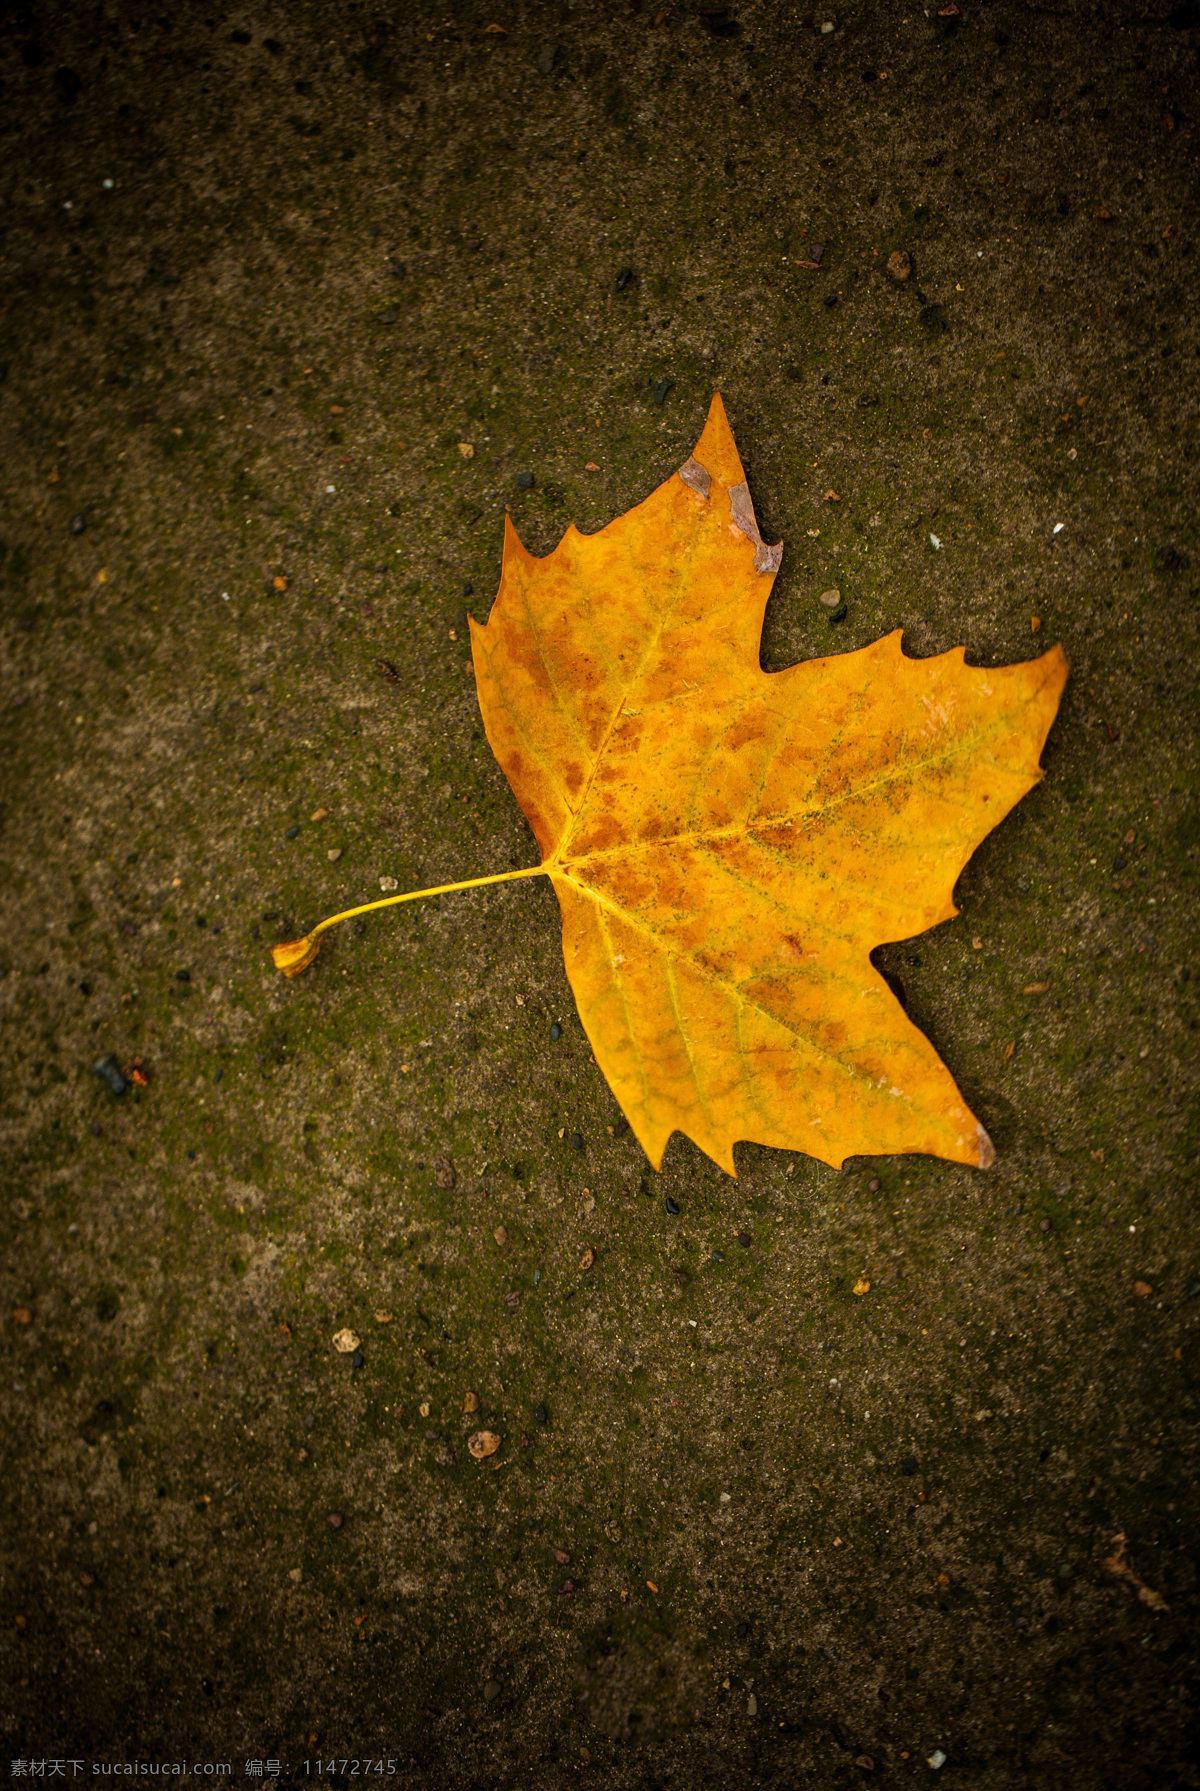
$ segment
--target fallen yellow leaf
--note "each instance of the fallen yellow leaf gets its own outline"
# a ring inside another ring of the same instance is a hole
[[[962,648],[917,662],[902,655],[899,631],[862,650],[763,674],[759,661],[762,616],[783,551],[762,541],[733,437],[718,395],[693,457],[637,508],[587,538],[571,527],[549,557],[534,559],[507,518],[501,586],[487,626],[471,625],[479,698],[489,740],[531,824],[561,907],[566,968],[594,1054],[650,1161],[658,1168],[672,1130],[681,1130],[732,1174],[737,1139],[800,1150],[838,1167],[850,1154],[920,1151],[987,1166],[994,1150],[929,1043],[907,1018],[868,956],[880,940],[910,937],[953,916],[952,885],[977,844],[1042,776],[1037,761],[1068,671],[1059,648],[1021,667],[969,669]]]
[[[470,622],[479,700],[489,740],[536,835],[543,861],[526,869],[390,897],[335,915],[272,955],[289,976],[313,959],[321,932],[346,918],[425,895],[547,874],[561,906],[566,967],[593,1053],[653,1166],[659,1167],[672,1131],[681,1130],[731,1174],[738,1139],[804,1151],[836,1167],[853,1154],[924,1152],[986,1168],[994,1149],[929,1042],[910,1021],[869,959],[875,944],[912,936],[953,917],[952,886],[977,845],[1042,775],[1037,761],[1068,672],[1059,647],[1021,666],[968,668],[962,648],[919,661],[904,657],[899,630],[863,649],[764,674],[759,662],[763,614],[783,548],[764,543],[719,394],[693,457],[640,505],[588,538],[571,526],[550,555],[535,560],[507,519],[501,585],[486,628]]]
[[[647,1579],[646,1584],[649,1590],[654,1594],[658,1594],[659,1588],[655,1583]]]
[[[853,1288],[853,1294],[860,1296],[865,1295],[869,1293],[871,1289],[871,1284],[870,1280],[860,1276],[856,1281]]]

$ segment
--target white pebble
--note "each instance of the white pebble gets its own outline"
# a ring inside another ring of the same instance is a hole
[[[931,532],[929,538],[931,543],[935,550],[941,550],[942,544],[941,539]]]
[[[103,188],[106,190],[113,190],[115,183],[111,178],[106,178],[103,182]]]
[[[330,484],[325,487],[326,494],[333,494],[336,489],[334,485]]]
[[[939,1769],[945,1764],[947,1757],[943,1750],[937,1749],[928,1758],[927,1764],[935,1770]]]

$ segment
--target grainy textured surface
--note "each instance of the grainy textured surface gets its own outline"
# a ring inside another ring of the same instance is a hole
[[[928,8],[645,5],[312,7],[10,5],[0,26],[0,439],[3,445],[3,1226],[0,1713],[11,1760],[279,1762],[294,1782],[330,1756],[391,1761],[405,1787],[727,1787],[929,1782],[998,1791],[1195,1786],[1196,1014],[1194,988],[1196,540],[1195,5]],[[402,909],[337,933],[295,984],[271,971],[266,948],[395,877],[402,889],[532,863],[535,846],[482,737],[466,637],[495,594],[506,505],[534,553],[626,511],[687,458],[715,387],[726,395],[765,540],[789,543],[765,619],[765,666],[864,645],[898,625],[915,656],[965,644],[972,664],[1009,664],[1061,638],[1074,669],[1036,791],[983,844],[958,886],[959,918],[879,959],[998,1147],[988,1175],[917,1157],[855,1162],[842,1176],[801,1157],[741,1148],[736,1185],[677,1138],[656,1178],[622,1129],[571,1008],[552,892],[540,878]],[[118,1098],[91,1071],[109,1052],[132,1085]]]

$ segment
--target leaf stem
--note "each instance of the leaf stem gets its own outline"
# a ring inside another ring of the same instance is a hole
[[[272,956],[277,967],[289,978],[298,974],[317,956],[320,935],[333,926],[355,917],[405,902],[481,886],[526,878],[547,873],[550,866],[544,863],[537,866],[465,880],[449,884],[389,896],[357,906],[329,917],[319,923],[302,939],[273,947]]]
[[[314,938],[332,926],[351,918],[396,904],[479,886],[524,878],[545,873],[548,867],[544,865],[500,873],[386,897],[351,909],[328,918],[313,928],[308,938]]]

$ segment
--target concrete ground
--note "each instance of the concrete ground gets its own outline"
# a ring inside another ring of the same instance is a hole
[[[12,1763],[198,1763],[304,1783],[356,1759],[409,1787],[920,1785],[1142,1791],[1196,1783],[1196,864],[1198,7],[1191,2],[901,5],[494,0],[148,6],[29,1],[0,22],[0,576],[3,606],[3,1337],[0,1717]],[[762,643],[765,667],[860,646],[899,625],[914,656],[964,644],[973,664],[1014,663],[1061,639],[1074,668],[1037,789],[983,844],[959,884],[960,918],[878,956],[997,1144],[990,1173],[919,1157],[853,1160],[843,1173],[746,1143],[733,1181],[678,1135],[653,1174],[593,1063],[565,981],[554,894],[540,878],[414,905],[343,928],[294,984],[272,971],[267,948],[396,878],[401,889],[536,863],[532,836],[482,736],[466,635],[495,595],[505,508],[534,553],[624,512],[684,461],[721,389],[767,540],[786,542]],[[118,1097],[92,1070],[110,1053],[128,1088]],[[481,1463],[464,1446],[482,1427],[503,1440]]]

